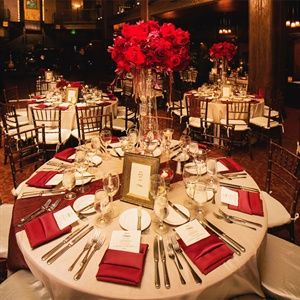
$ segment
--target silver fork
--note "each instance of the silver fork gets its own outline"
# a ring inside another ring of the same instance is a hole
[[[202,279],[200,277],[195,271],[190,264],[183,253],[182,249],[181,249],[175,236],[172,236],[171,238],[173,247],[174,247],[175,252],[179,253],[184,259],[186,262],[191,272],[195,282],[198,283],[202,283]]]
[[[81,262],[81,266],[86,262],[89,254],[94,244],[95,245],[97,243],[100,238],[101,233],[99,232],[101,231],[97,230],[94,233],[94,234],[90,242],[90,245],[88,249],[87,248],[87,252]]]
[[[230,219],[230,218],[223,215],[220,215],[214,212],[213,213],[216,218],[225,220],[227,223],[241,225],[239,226],[243,226],[245,227],[256,231],[256,228],[253,227],[242,223],[236,222]]]
[[[75,280],[79,280],[81,277],[85,269],[92,257],[95,253],[96,251],[100,250],[100,249],[104,243],[105,239],[105,237],[106,236],[102,235],[97,242],[94,247],[93,250],[87,258],[86,262],[85,262],[74,276],[73,279]]]
[[[47,208],[47,211],[52,211],[59,205],[62,200],[62,198],[58,199]]]
[[[89,250],[91,246],[91,241],[88,240],[85,245],[83,249],[73,263],[69,268],[68,271],[72,271],[78,261],[83,254],[84,252]]]
[[[182,284],[186,284],[186,282],[182,274],[181,273],[179,268],[175,260],[175,253],[174,251],[171,243],[169,243],[167,247],[167,249],[168,255],[171,260],[173,260],[174,263],[178,272],[180,279],[180,280]]]

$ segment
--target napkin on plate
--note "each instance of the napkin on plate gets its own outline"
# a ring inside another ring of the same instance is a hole
[[[71,231],[72,227],[68,226],[63,229],[59,229],[59,228],[53,215],[53,212],[49,212],[26,223],[24,227],[30,244],[33,249],[56,238]]]
[[[55,154],[54,157],[61,160],[69,162],[73,162],[75,160],[73,159],[69,159],[69,157],[73,155],[76,151],[76,149],[74,148],[67,148],[62,151]]]
[[[205,275],[212,271],[219,266],[225,262],[233,256],[233,251],[223,242],[215,235],[211,234],[210,236],[199,241],[191,245],[187,246],[184,243],[181,239],[178,241],[182,249],[199,269]]]
[[[138,286],[141,281],[143,273],[145,259],[148,247],[148,244],[140,244],[140,253],[134,253],[123,251],[107,249],[99,265],[98,271],[96,275],[97,280],[110,282],[115,283]]]
[[[51,188],[54,186],[50,185],[47,185],[47,182],[53,177],[60,172],[56,171],[39,171],[32,177],[28,180],[27,180],[26,184],[33,187],[40,188]]]
[[[241,166],[235,161],[231,158],[227,157],[228,158],[223,158],[218,160],[218,162],[222,163],[224,166],[228,168],[228,170],[220,172],[221,173],[239,172],[243,171],[245,169]]]
[[[257,215],[262,216],[264,215],[262,201],[260,198],[260,196],[259,192],[253,192],[242,190],[237,190],[238,194],[238,206],[231,205],[227,205],[229,209],[236,210],[244,213]]]

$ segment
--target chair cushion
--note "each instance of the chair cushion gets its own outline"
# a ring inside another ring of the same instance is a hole
[[[52,129],[48,129],[48,127],[45,131],[45,136],[46,144],[57,144],[59,143],[58,130],[57,128]],[[61,129],[61,142],[63,143],[69,138],[71,134],[71,130],[67,129]]]
[[[177,109],[171,111],[175,114],[175,115],[180,117],[187,116],[187,110],[186,108],[182,108],[181,112],[180,109]]]
[[[11,221],[12,216],[13,204],[4,204],[0,205],[0,218],[1,222],[0,231],[0,257],[3,258],[7,258],[8,246],[8,240],[10,227]]]
[[[51,298],[48,290],[44,287],[42,283],[33,276],[32,273],[26,270],[20,270],[13,274],[6,279],[0,286],[0,294],[2,300],[15,300],[19,299],[26,300],[50,300]]]
[[[247,124],[244,120],[236,120],[232,119],[234,120],[229,120],[228,124],[230,125],[234,125],[234,130],[237,131],[245,131],[249,129],[248,125]],[[221,119],[220,122],[221,124],[226,125],[227,125],[226,119]]]
[[[126,120],[122,119],[114,119],[113,122],[113,126],[112,126],[114,130],[119,131],[124,131],[126,130],[125,123],[126,125]],[[131,121],[128,120],[127,123],[127,129],[135,126],[135,124]]]
[[[257,126],[262,127],[267,129],[279,126],[280,124],[276,121],[271,120],[270,123],[270,127],[266,126],[268,125],[268,118],[264,117],[255,117],[250,119],[250,123]]]
[[[189,126],[192,127],[200,128],[200,118],[194,117],[189,117]],[[210,123],[214,122],[213,121],[213,119],[209,118],[207,118],[207,122]]]
[[[262,260],[261,261],[261,282],[267,296],[271,296],[275,299],[300,299],[300,247],[296,245],[270,234],[267,234],[266,245]]]
[[[267,211],[268,221],[268,228],[278,227],[279,226],[290,223],[291,221],[291,217],[289,213],[283,205],[277,200],[265,191],[261,191],[261,196],[265,203]]]

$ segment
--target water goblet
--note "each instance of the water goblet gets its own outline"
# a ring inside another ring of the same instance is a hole
[[[192,203],[189,199],[192,199],[193,197],[194,184],[198,181],[199,177],[198,169],[197,165],[193,162],[189,163],[186,163],[183,168],[182,172],[182,176],[186,191],[186,192],[189,197],[185,202],[185,206],[190,207],[193,205],[193,201]]]
[[[95,221],[95,225],[98,227],[102,227],[106,225],[109,221],[109,213],[108,215],[110,200],[109,202],[109,197],[106,191],[102,189],[100,189],[95,192],[94,204],[94,208],[99,215],[96,219]]]
[[[207,171],[206,163],[207,157],[207,150],[203,149],[199,149],[196,155],[195,156],[195,162],[198,168],[198,171],[199,175],[202,175],[206,173]]]
[[[139,133],[137,128],[133,127],[133,128],[128,129],[127,134],[127,136],[129,144],[129,150],[132,151],[134,150],[138,142],[138,139]]]
[[[80,192],[83,193],[86,191],[84,185],[84,173],[88,170],[89,166],[89,161],[87,158],[87,153],[85,149],[79,149],[76,151],[75,158],[75,163],[76,171],[78,171],[81,176],[80,182],[81,180],[81,185]]]
[[[172,139],[172,138],[174,131],[172,128],[165,128],[163,131],[163,136],[165,144],[166,150],[168,150],[169,151]]]
[[[188,150],[189,153],[192,157],[195,162],[195,160],[197,155],[199,151],[198,143],[193,141],[191,141],[189,145]]]
[[[105,174],[103,178],[103,188],[107,193],[109,197],[111,210],[111,217],[114,218],[118,216],[119,215],[119,211],[117,209],[116,205],[114,205],[113,201],[113,197],[115,196],[119,189],[120,183],[119,175],[116,173],[107,173],[109,174]]]
[[[213,193],[213,203],[215,203],[215,195],[217,191],[219,183],[219,181],[216,175],[217,171],[217,163],[216,159],[213,159],[211,158],[207,160],[207,173],[209,177],[208,178],[208,186],[212,189]]]
[[[65,195],[65,199],[70,200],[72,200],[76,198],[76,193],[71,190],[76,186],[75,171],[73,168],[68,168],[64,170],[62,182],[63,187],[68,191]]]
[[[112,135],[111,130],[107,129],[102,129],[100,133],[100,137],[101,141],[105,147],[105,154],[104,158],[106,159],[110,158],[109,157],[107,149],[108,145],[111,143],[112,139]]]
[[[197,214],[196,215],[196,219],[203,220],[204,214],[203,205],[208,201],[207,192],[207,188],[204,182],[200,181],[198,181],[194,183],[193,200],[195,201],[196,205]]]
[[[190,136],[186,134],[182,134],[179,141],[180,141],[180,145],[183,159],[187,159],[185,158],[188,157],[187,150],[189,145],[191,141],[191,137]]]

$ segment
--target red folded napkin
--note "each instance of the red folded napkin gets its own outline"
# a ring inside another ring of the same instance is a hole
[[[49,106],[43,103],[41,103],[37,105],[36,104],[35,108],[40,109],[44,109],[48,107]]]
[[[71,231],[72,227],[68,226],[61,230],[58,226],[52,212],[49,212],[45,214],[28,222],[24,227],[30,244],[32,248],[37,247]]]
[[[57,171],[38,171],[34,176],[29,179],[26,183],[27,184],[30,186],[38,188],[51,188],[54,186],[48,185],[46,185],[49,180],[57,174],[60,173]]]
[[[61,106],[59,105],[55,107],[55,108],[63,111],[68,110],[69,107],[65,106]]]
[[[97,104],[100,106],[107,106],[112,104],[109,102],[102,102]]]
[[[259,192],[251,192],[243,190],[237,190],[238,194],[238,206],[231,205],[227,205],[229,209],[236,210],[244,213],[257,215],[262,216],[264,215],[262,201],[260,198],[260,196]]]
[[[212,271],[219,266],[225,262],[233,256],[233,252],[224,242],[219,239],[216,235],[213,234],[208,237],[188,246],[186,246],[182,240],[178,241],[182,249],[199,269],[205,275]]]
[[[111,142],[112,143],[118,143],[119,142],[119,138],[115,136],[113,136]]]
[[[62,151],[55,154],[54,157],[61,160],[69,162],[73,162],[74,160],[75,159],[70,159],[68,158],[76,152],[76,149],[74,148],[67,148]]]
[[[238,172],[242,171],[245,169],[241,166],[235,161],[231,158],[223,158],[218,160],[220,162],[226,167],[228,168],[228,170],[220,172],[221,173]]]
[[[81,89],[82,88],[82,84],[79,82],[78,82],[74,81],[76,82],[71,82],[70,85],[72,88],[80,88]]]
[[[204,144],[198,143],[198,148],[201,149],[207,149],[208,147],[208,146]]]
[[[122,251],[108,249],[105,253],[99,265],[98,271],[96,275],[97,280],[136,286],[140,284],[142,278],[144,266],[145,259],[148,247],[148,244],[140,244],[140,253],[134,253]]]

